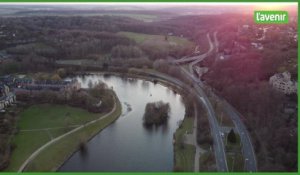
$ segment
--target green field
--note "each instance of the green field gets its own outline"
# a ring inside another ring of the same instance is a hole
[[[77,125],[82,124],[95,119],[99,117],[99,114],[94,113],[90,113],[83,109],[71,107],[66,105],[57,105],[47,104],[43,104],[41,105],[35,105],[30,107],[23,112],[21,113],[19,123],[18,121],[18,126],[21,130],[36,129],[51,128],[64,127],[67,125]]]
[[[194,47],[194,43],[184,38],[173,36],[168,36],[168,40],[165,40],[165,36],[163,35],[154,35],[138,33],[128,32],[120,32],[117,34],[125,36],[134,40],[137,44],[144,45],[149,45],[154,46],[167,48],[186,47]]]
[[[239,134],[238,133],[234,133],[236,134],[236,143],[233,143],[229,142],[228,140],[226,145],[226,139],[225,141],[225,145],[228,169],[231,172],[239,172],[243,171],[244,167],[244,160],[242,152],[242,148]],[[227,138],[227,134],[225,134],[225,138]]]
[[[111,114],[109,116],[90,125],[88,125],[81,129],[71,134],[49,146],[37,155],[28,165],[25,170],[30,172],[33,171],[55,171],[68,158],[78,149],[81,142],[86,142],[100,131],[117,119],[120,115],[122,110],[119,100],[116,105],[116,110]]]
[[[214,154],[212,151],[206,151],[206,152],[200,155],[199,162],[199,166],[200,172],[208,172],[212,171],[215,172],[217,171],[215,164],[216,164]]]
[[[65,105],[57,105],[43,104],[41,105],[34,105],[30,107],[25,110],[20,114],[20,118],[18,122],[19,133],[13,138],[13,143],[16,147],[12,153],[11,160],[10,164],[6,171],[16,171],[26,159],[29,156],[36,150],[43,145],[52,139],[63,134],[80,125],[85,123],[97,119],[104,114],[100,114],[90,113],[87,111],[82,109],[70,107]]]
[[[240,172],[244,171],[244,161],[245,161],[242,154],[241,153],[238,153],[234,154],[228,154],[226,155],[227,159],[227,163],[229,172]]]
[[[175,152],[175,167],[176,167],[183,171],[193,171],[194,166],[195,148],[193,145],[184,144],[184,145],[183,149],[180,145],[179,140],[182,139],[185,133],[192,133],[193,128],[193,124],[194,118],[190,117],[189,118],[185,117],[181,126],[181,127],[176,130],[175,135],[175,139],[176,141],[174,146]]]

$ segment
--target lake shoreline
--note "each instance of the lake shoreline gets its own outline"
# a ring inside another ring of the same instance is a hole
[[[88,132],[90,128],[88,127],[93,127],[93,125],[96,125],[94,130],[90,131],[90,133],[84,133],[87,135],[83,139],[87,142],[100,132],[105,128],[116,121],[120,116],[121,115],[122,107],[120,102],[116,94],[114,92],[115,102],[115,109],[114,109],[110,112],[93,121],[89,124],[88,125],[84,125],[84,128],[81,128],[73,133],[62,140],[61,140],[56,143],[49,145],[50,147],[52,146],[56,146],[60,144],[60,142],[66,141],[66,139],[70,138],[72,134],[78,134],[78,132]],[[53,164],[59,164],[57,165],[53,165],[52,167],[48,167],[48,171],[57,171],[67,160],[71,158],[73,154],[77,152],[79,150],[76,145],[73,144],[73,149],[75,150],[68,152],[66,152],[66,157],[63,161],[59,160],[55,163]],[[33,170],[30,170],[30,165],[34,165],[37,162],[34,162],[37,158],[44,152],[41,152],[28,163],[24,169],[24,171],[28,171],[28,167],[30,172],[31,171],[35,171],[33,166]],[[102,123],[102,120],[106,120],[104,119],[110,120],[112,121],[103,121]],[[102,117],[108,115],[106,119]],[[102,124],[103,125],[105,126],[103,128]]]

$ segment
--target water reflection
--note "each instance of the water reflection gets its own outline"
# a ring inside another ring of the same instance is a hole
[[[78,81],[82,83],[82,87],[88,87],[89,79],[94,83],[100,80],[106,83],[109,87],[113,87],[121,102],[123,108],[121,117],[97,135],[86,144],[88,152],[84,157],[80,152],[75,153],[60,169],[60,171],[149,171],[173,171],[173,146],[172,144],[173,134],[178,127],[178,121],[183,119],[185,109],[180,96],[170,92],[167,87],[149,81],[132,78],[121,78],[113,75],[109,76],[105,75],[90,75],[85,77],[77,77]],[[146,104],[150,102],[155,102],[161,100],[170,104],[170,117],[167,123],[161,126],[154,126],[151,128],[146,128],[143,124],[143,117]]]

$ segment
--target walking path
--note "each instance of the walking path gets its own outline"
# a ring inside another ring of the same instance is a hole
[[[116,99],[114,105],[114,106],[112,110],[108,113],[101,117],[95,120],[91,121],[76,128],[58,137],[53,139],[38,149],[27,158],[21,166],[18,171],[18,172],[22,172],[28,164],[30,162],[42,151],[49,146],[54,143],[60,140],[77,131],[83,128],[84,127],[88,126],[94,123],[104,119],[108,117],[114,112],[115,112],[116,108]]]

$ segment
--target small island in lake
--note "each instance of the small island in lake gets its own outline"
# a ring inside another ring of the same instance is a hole
[[[154,124],[155,125],[160,125],[166,123],[169,117],[170,107],[169,103],[165,103],[161,101],[159,101],[157,102],[147,103],[146,107],[145,108],[145,112],[143,120],[145,125],[150,126]]]

